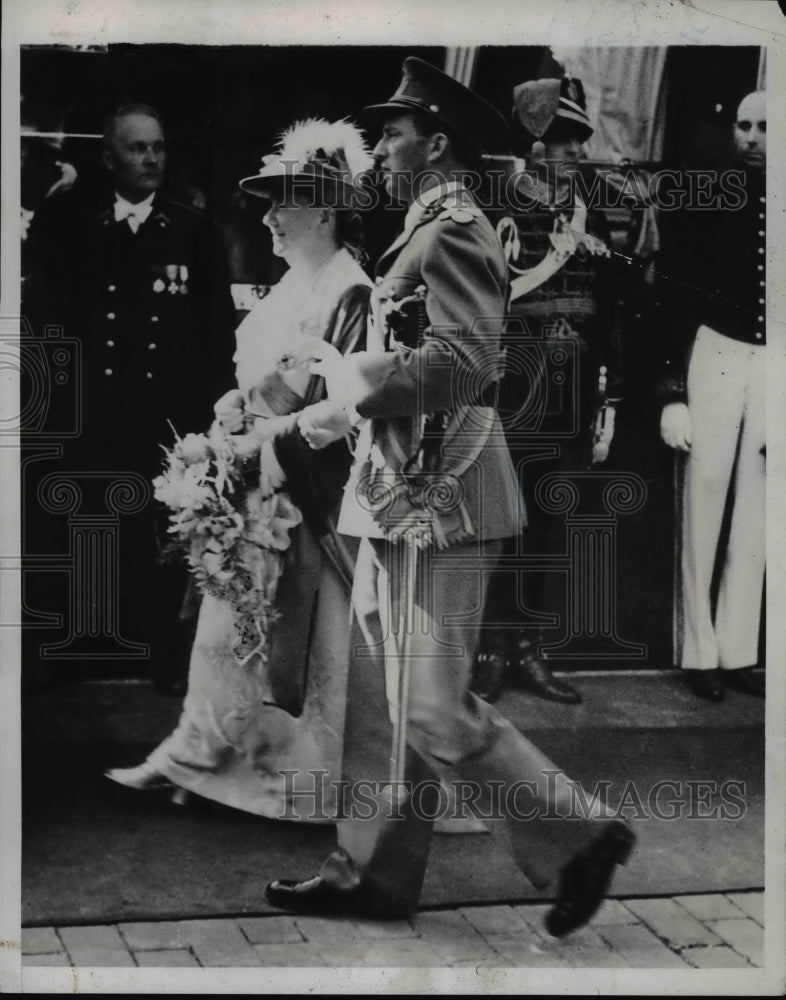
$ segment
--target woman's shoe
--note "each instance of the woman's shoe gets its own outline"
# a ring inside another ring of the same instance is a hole
[[[105,772],[105,777],[123,786],[137,790],[149,790],[174,787],[172,782],[146,761],[140,765],[132,768],[116,768]]]

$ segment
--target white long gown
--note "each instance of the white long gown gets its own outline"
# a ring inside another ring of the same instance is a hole
[[[328,822],[335,805],[332,781],[340,779],[349,641],[349,590],[354,554],[331,527],[320,538],[305,519],[292,529],[276,602],[280,617],[275,626],[267,665],[256,655],[242,665],[232,652],[233,620],[229,603],[209,595],[203,596],[190,663],[188,688],[179,725],[150,755],[148,763],[178,786],[205,797],[265,817],[316,822]],[[319,397],[321,380],[288,372],[284,388],[274,361],[299,335],[320,335],[345,354],[363,344],[370,281],[346,250],[341,249],[309,283],[290,270],[238,327],[235,360],[238,386],[253,413],[268,405],[276,413],[294,412]],[[303,679],[302,713],[297,717],[272,703],[276,677],[297,685]],[[251,516],[260,511],[261,491],[256,483],[246,497]],[[291,794],[314,789],[314,796]]]

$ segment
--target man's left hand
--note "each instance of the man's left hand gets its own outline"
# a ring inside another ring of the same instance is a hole
[[[302,435],[313,450],[320,450],[332,443],[346,436],[351,428],[349,416],[341,404],[328,400],[324,400],[306,408],[302,411],[298,420],[298,426]]]

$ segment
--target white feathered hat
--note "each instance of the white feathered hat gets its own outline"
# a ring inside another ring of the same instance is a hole
[[[360,130],[346,119],[330,123],[324,119],[312,118],[295,124],[283,133],[275,152],[265,156],[259,173],[240,180],[239,185],[246,193],[269,199],[273,193],[282,192],[287,188],[313,196],[315,205],[342,208],[355,206],[360,177],[372,167],[373,159]]]

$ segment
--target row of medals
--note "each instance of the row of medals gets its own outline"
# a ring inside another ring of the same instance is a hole
[[[160,293],[166,290],[171,294],[175,294],[180,293],[185,295],[188,291],[188,269],[187,265],[170,264],[164,266],[164,272],[167,280],[160,277],[154,280],[152,288],[155,293]]]

